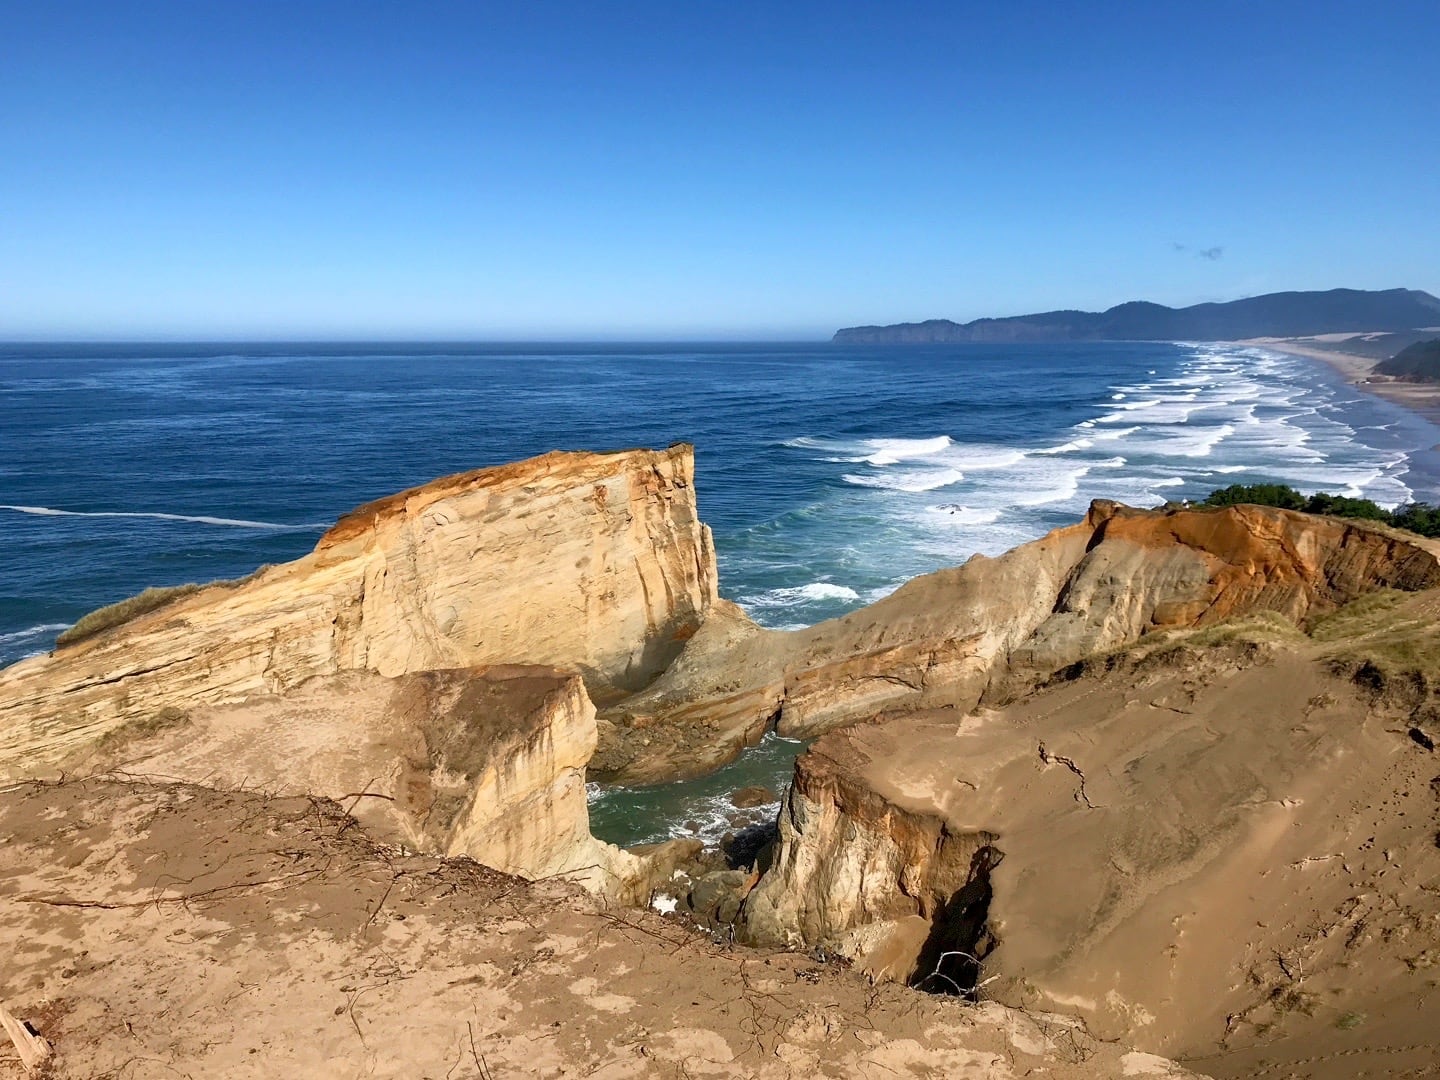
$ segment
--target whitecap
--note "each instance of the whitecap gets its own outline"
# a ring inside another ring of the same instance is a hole
[[[1036,506],[1065,501],[1075,498],[1079,489],[1079,481],[1090,472],[1088,466],[1074,470],[1062,482],[1061,486],[1027,495],[1015,497],[1015,504],[1022,506]]]
[[[859,595],[854,589],[836,583],[820,581],[800,586],[790,586],[773,589],[759,595],[743,599],[745,606],[764,609],[791,607],[806,603],[824,601],[856,601],[860,599]]]
[[[0,509],[36,516],[137,519],[150,519],[276,531],[305,531],[323,529],[329,527],[324,525],[293,525],[201,515],[187,515],[159,512],[118,512],[114,511],[82,512],[46,507],[0,504]]]
[[[854,474],[843,474],[841,479],[853,485],[908,492],[923,492],[952,485],[964,479],[964,473],[956,469],[940,469],[927,471],[909,471],[868,475]]]
[[[992,524],[1000,518],[1001,511],[997,509],[980,509],[958,504],[942,504],[926,507],[930,513],[943,516],[944,520],[963,525],[977,525]]]
[[[0,634],[0,645],[6,645],[23,641],[49,634],[53,634],[68,629],[69,624],[61,623],[59,624],[40,624],[23,630]]]
[[[1034,451],[1034,453],[1041,455],[1056,455],[1086,449],[1093,445],[1094,440],[1089,438],[1083,438],[1067,442],[1058,446]]]
[[[874,451],[863,459],[869,463],[877,466],[894,464],[904,461],[934,455],[951,446],[953,441],[948,435],[922,439],[864,439],[865,444]]]

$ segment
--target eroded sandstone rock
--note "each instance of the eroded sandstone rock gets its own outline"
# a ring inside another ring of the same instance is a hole
[[[532,879],[559,876],[624,902],[642,902],[657,878],[667,878],[676,859],[664,844],[643,859],[592,838],[589,829],[584,773],[596,741],[595,712],[579,676],[544,667],[506,665],[420,672],[388,678],[367,671],[317,677],[281,695],[256,695],[239,704],[193,708],[156,730],[142,723],[128,725],[62,763],[67,773],[165,777],[224,789],[253,788],[281,796],[312,795],[336,799],[378,838],[417,851],[447,856],[465,855],[496,870]]]
[[[983,702],[1000,702],[1062,667],[1157,630],[1209,626],[1253,612],[1275,612],[1299,624],[1377,588],[1415,590],[1440,585],[1440,566],[1427,541],[1371,524],[1254,506],[1143,511],[1097,500],[1083,521],[992,559],[977,555],[960,567],[916,578],[877,603],[807,629],[787,632],[761,630],[735,612],[717,612],[666,673],[644,691],[601,711],[601,744],[592,769],[604,778],[635,782],[706,772],[732,757],[773,725],[781,735],[807,738],[858,720],[888,713],[940,708],[968,711]]]
[[[851,957],[869,974],[943,991],[980,980],[987,998],[1081,1016],[1094,1034],[1191,1061],[1224,1076],[1257,1076],[1265,1067],[1335,1077],[1420,1063],[1440,1013],[1432,977],[1440,946],[1440,852],[1433,844],[1432,756],[1405,736],[1405,715],[1331,661],[1335,645],[1297,637],[1287,644],[1172,646],[1095,666],[996,710],[919,712],[837,730],[819,739],[799,761],[774,865],[745,900],[740,936],[828,947]],[[1434,591],[1398,608],[1401,623],[1436,617]]]
[[[717,593],[711,533],[696,517],[692,448],[679,445],[663,451],[634,450],[616,454],[552,453],[520,463],[448,477],[367,505],[341,519],[305,558],[268,569],[239,585],[207,587],[112,629],[0,671],[0,776],[33,774],[124,722],[147,719],[167,709],[236,702],[257,694],[283,694],[309,679],[355,669],[391,676],[427,670],[499,663],[549,664],[582,674],[592,694],[603,700],[640,688],[661,671],[700,626]]]

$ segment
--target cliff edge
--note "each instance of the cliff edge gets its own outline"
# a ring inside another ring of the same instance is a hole
[[[315,677],[369,670],[387,678],[427,670],[511,663],[545,664],[580,673],[590,694],[603,702],[643,687],[668,665],[717,599],[713,540],[696,513],[692,447],[679,445],[660,451],[638,450],[609,454],[555,452],[519,463],[447,477],[369,504],[344,517],[300,560],[263,569],[245,581],[212,585],[0,672],[0,775],[30,775],[127,722],[143,722],[170,708],[222,705],[260,694],[281,695]]]

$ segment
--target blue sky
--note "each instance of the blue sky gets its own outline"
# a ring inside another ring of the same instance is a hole
[[[0,338],[348,337],[505,338],[824,337],[840,325],[1109,305],[1136,297],[1179,305],[1291,288],[1440,288],[1440,3],[1414,2],[1080,3],[317,3],[0,3]]]

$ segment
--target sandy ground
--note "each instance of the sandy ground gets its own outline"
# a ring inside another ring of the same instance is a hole
[[[1296,635],[1259,645],[1231,645],[1166,656],[1160,651],[1105,661],[1011,705],[960,719],[941,711],[853,727],[825,736],[811,749],[910,813],[939,815],[953,833],[988,832],[1005,856],[992,877],[991,929],[1000,942],[984,971],[1005,981],[992,991],[1004,1002],[1077,1011],[1097,1034],[1175,1058],[1219,1078],[1440,1077],[1440,755],[1409,735],[1411,723],[1433,724],[1433,705],[1409,675],[1385,684],[1346,651],[1399,632],[1412,652],[1426,640],[1411,624],[1434,627],[1440,595],[1428,592],[1382,612],[1340,646]]]
[[[1440,426],[1440,384],[1400,382],[1372,375],[1377,359],[1343,351],[1345,341],[1357,335],[1339,334],[1303,339],[1259,338],[1236,343],[1257,346],[1322,361],[1341,373],[1348,381],[1361,389],[1411,410]]]
[[[377,845],[331,801],[195,787],[90,780],[14,786],[0,796],[0,1002],[50,1040],[57,1051],[51,1076],[98,1078],[389,1077],[497,1080],[510,1077],[1052,1077],[1058,1080],[1191,1076],[1156,1057],[1099,1042],[1064,1019],[927,996],[893,985],[871,987],[855,973],[802,955],[729,949],[650,912],[606,909],[571,886],[506,877],[472,862],[415,856]],[[22,1075],[9,1046],[0,1051],[0,1078]]]

